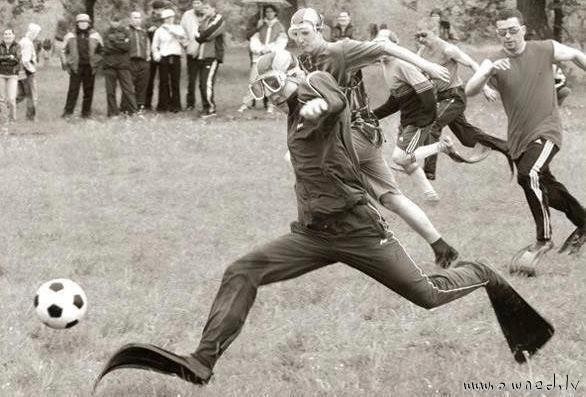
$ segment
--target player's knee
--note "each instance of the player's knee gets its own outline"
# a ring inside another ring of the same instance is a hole
[[[225,269],[223,277],[222,284],[231,283],[244,284],[248,284],[255,285],[253,278],[254,274],[251,270],[251,261],[247,260],[246,257],[237,260]]]

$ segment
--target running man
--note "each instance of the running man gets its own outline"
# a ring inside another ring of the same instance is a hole
[[[476,95],[488,81],[500,94],[508,120],[508,136],[509,152],[517,167],[519,184],[523,189],[536,225],[536,241],[521,251],[514,259],[510,271],[531,275],[535,274],[535,267],[541,257],[553,247],[549,207],[563,211],[576,228],[561,247],[560,252],[567,251],[571,254],[577,254],[586,240],[586,210],[552,174],[548,166],[560,149],[562,141],[562,127],[555,94],[552,64],[570,60],[586,71],[586,54],[552,40],[540,41],[525,41],[524,36],[526,32],[522,14],[517,10],[507,8],[499,13],[495,28],[503,48],[490,59],[485,59],[466,86],[466,95]]]
[[[439,80],[433,80],[437,91],[437,100],[444,108],[442,113],[436,121],[427,139],[426,144],[438,142],[443,128],[447,125],[462,144],[467,147],[473,147],[477,145],[480,151],[487,154],[488,149],[496,150],[507,156],[507,143],[503,140],[485,133],[468,122],[464,114],[466,107],[466,96],[464,90],[463,83],[458,74],[458,66],[462,65],[476,71],[479,67],[478,63],[458,47],[443,40],[424,22],[415,36],[421,47],[418,54],[428,60],[446,67],[450,72],[450,80],[447,82]],[[437,155],[426,158],[424,168],[427,178],[433,181],[436,177],[436,169]],[[498,97],[494,90],[487,85],[483,89],[487,99],[494,102]]]
[[[321,17],[314,9],[304,8],[299,10],[292,16],[289,31],[289,35],[302,53],[299,58],[302,67],[306,72],[325,71],[331,74],[345,93],[351,108],[353,140],[360,164],[360,169],[368,178],[375,191],[374,197],[386,208],[398,215],[430,244],[434,252],[437,264],[446,268],[458,255],[457,251],[445,242],[423,211],[414,203],[401,193],[393,174],[384,158],[382,147],[384,139],[378,120],[369,108],[368,99],[360,81],[354,81],[355,71],[375,62],[384,56],[397,57],[417,66],[432,76],[441,79],[449,79],[449,74],[445,68],[427,61],[408,50],[390,42],[363,42],[347,39],[333,43],[326,42],[321,33],[323,22]],[[423,192],[429,192],[426,196],[433,201],[437,201],[437,195],[419,166],[412,175]],[[410,156],[403,164],[408,167],[417,160]],[[449,145],[444,145],[445,151],[450,150]]]
[[[359,165],[352,143],[353,136],[350,130],[350,111],[345,95],[331,76],[324,72],[314,72],[305,78],[293,56],[284,50],[261,56],[257,65],[259,76],[250,86],[256,93],[263,92],[274,105],[288,112],[287,141],[296,178],[296,193],[299,219],[291,225],[291,232],[238,259],[226,269],[198,347],[192,355],[180,356],[153,345],[127,344],[111,358],[98,378],[96,385],[105,374],[120,368],[134,368],[155,370],[200,385],[208,383],[217,362],[242,329],[260,286],[290,279],[341,261],[368,275],[415,304],[425,308],[437,307],[462,297],[481,287],[485,287],[491,299],[503,301],[505,294],[508,302],[514,292],[504,279],[488,266],[479,262],[460,262],[456,267],[428,275],[416,265],[387,227],[386,223],[371,203],[369,195],[371,190],[359,169]],[[516,318],[508,319],[503,331],[507,339],[512,335],[527,335],[532,343],[523,342],[514,348],[534,352],[551,337],[554,329],[538,315],[541,326],[521,322]],[[522,314],[538,314],[523,304]],[[498,303],[492,302],[500,322]],[[516,359],[524,361],[521,353]],[[503,306],[506,312],[512,308]]]
[[[429,156],[446,151],[445,147],[451,145],[448,138],[442,138],[442,142],[424,145],[430,132],[433,128],[438,112],[441,116],[451,101],[443,101],[437,104],[433,84],[418,68],[411,64],[397,58],[385,56],[380,59],[384,79],[391,94],[386,102],[373,111],[374,115],[380,120],[400,110],[401,111],[399,131],[397,135],[397,141],[393,150],[392,159],[397,169],[410,174],[418,172],[423,176],[423,170],[420,164]],[[390,31],[382,28],[374,40],[378,42],[392,41]],[[424,194],[430,199],[429,195],[438,195],[428,181]]]

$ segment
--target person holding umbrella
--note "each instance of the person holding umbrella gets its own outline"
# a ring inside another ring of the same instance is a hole
[[[272,5],[266,5],[263,10],[264,18],[259,20],[256,31],[250,39],[250,49],[252,56],[252,63],[250,71],[249,81],[253,81],[258,75],[256,65],[258,60],[261,55],[281,49],[285,49],[288,42],[287,34],[284,27],[277,17],[278,13],[276,7]],[[243,98],[243,103],[237,111],[243,112],[252,107],[254,99],[250,93]],[[273,113],[273,106],[269,104],[268,99],[266,98],[263,100],[264,106],[268,113]]]

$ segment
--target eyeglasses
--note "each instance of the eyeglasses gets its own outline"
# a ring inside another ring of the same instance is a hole
[[[254,99],[259,100],[273,93],[280,91],[284,86],[287,78],[286,74],[280,71],[273,70],[259,76],[253,81],[249,84],[249,89]]]
[[[426,32],[419,32],[415,34],[415,38],[417,39],[420,38],[424,38],[428,36],[428,33]]]
[[[497,29],[497,32],[498,36],[503,37],[504,37],[508,34],[507,33],[512,36],[513,35],[515,35],[519,33],[521,29],[522,28],[518,26],[514,26],[512,27],[511,27],[503,29]]]

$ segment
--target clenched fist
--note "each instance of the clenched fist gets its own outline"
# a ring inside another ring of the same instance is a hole
[[[324,99],[320,98],[316,98],[309,101],[302,107],[300,111],[300,115],[305,118],[310,120],[314,120],[320,117],[328,108],[328,104]]]

